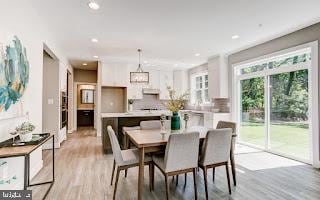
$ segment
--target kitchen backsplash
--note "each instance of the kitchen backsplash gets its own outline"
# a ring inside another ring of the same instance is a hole
[[[159,96],[158,95],[154,95],[144,94],[142,99],[139,99],[133,100],[133,110],[137,110],[150,109],[164,110],[166,109],[165,105],[166,101],[164,100],[159,100]]]

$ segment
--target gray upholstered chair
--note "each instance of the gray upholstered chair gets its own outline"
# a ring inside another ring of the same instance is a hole
[[[234,186],[236,186],[236,177],[235,160],[234,156],[235,144],[237,135],[236,130],[236,124],[235,122],[223,121],[219,121],[217,125],[216,129],[231,128],[232,130],[231,148],[230,151],[230,158],[232,173]],[[215,172],[214,167],[213,169],[213,180],[214,182]]]
[[[229,194],[231,194],[230,180],[228,167],[228,163],[230,152],[231,141],[232,133],[232,129],[228,128],[229,129],[217,129],[208,131],[204,144],[203,149],[202,147],[199,162],[199,166],[203,171],[205,187],[206,199],[208,199],[207,175],[207,169],[209,168],[213,168],[221,166],[225,166],[226,170],[227,178],[228,182]]]
[[[120,171],[123,170],[127,170],[128,168],[135,167],[139,165],[139,153],[138,149],[135,149],[121,150],[118,140],[111,126],[108,126],[107,129],[108,133],[111,143],[114,159],[114,160],[111,179],[111,186],[113,182],[114,173],[116,165],[117,167],[117,171],[115,184],[114,189],[113,199],[115,199],[117,187],[119,176]],[[149,165],[149,172],[150,176],[152,174],[150,170],[152,170],[153,169],[151,157],[146,156],[145,159],[145,164]],[[151,188],[151,183],[150,186]]]
[[[153,158],[153,162],[160,170],[164,174],[165,178],[166,190],[166,196],[169,200],[169,190],[168,177],[186,173],[193,172],[194,184],[195,199],[197,199],[197,191],[195,173],[198,166],[199,141],[199,132],[189,132],[191,133],[175,134],[171,134],[169,137],[164,156],[162,155],[155,155],[151,158]],[[152,173],[152,182],[154,179]]]
[[[146,121],[142,121],[140,122],[140,126],[141,130],[146,130],[157,129],[161,129],[161,124],[160,120],[150,120]]]

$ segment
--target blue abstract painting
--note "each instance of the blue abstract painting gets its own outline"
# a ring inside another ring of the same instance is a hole
[[[22,44],[18,37],[16,35],[8,45],[3,45],[0,49],[0,113],[8,111],[11,106],[15,104],[20,100],[23,95],[28,84],[29,78],[29,63],[27,57],[26,48]]]

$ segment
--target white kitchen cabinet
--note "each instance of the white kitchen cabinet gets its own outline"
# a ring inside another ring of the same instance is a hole
[[[168,86],[172,88],[170,89],[173,89],[173,72],[171,71],[160,71],[160,94],[159,98],[162,100],[168,100],[170,99],[168,90],[167,89]]]
[[[102,82],[102,86],[119,87],[125,87],[127,86],[128,78],[127,71],[127,67],[122,65],[103,65],[102,68],[102,78],[101,76]]]
[[[141,99],[143,98],[142,89],[142,85],[136,84],[129,84],[127,88],[127,99]]]
[[[154,89],[160,89],[160,71],[158,70],[147,70],[149,73],[149,82],[148,87]]]
[[[189,91],[188,74],[188,70],[178,70],[173,72],[173,88],[176,92],[177,95],[180,95],[188,91]]]

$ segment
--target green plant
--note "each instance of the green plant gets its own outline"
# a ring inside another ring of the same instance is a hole
[[[27,134],[31,132],[35,129],[35,126],[29,122],[23,122],[21,125],[17,126],[15,130],[20,134]]]
[[[184,108],[185,101],[186,102],[189,98],[189,94],[190,93],[186,92],[180,95],[176,95],[176,91],[175,91],[170,87],[168,85],[167,90],[169,91],[169,95],[170,99],[167,103],[166,105],[167,109],[171,111],[172,112],[177,112],[182,109]]]

